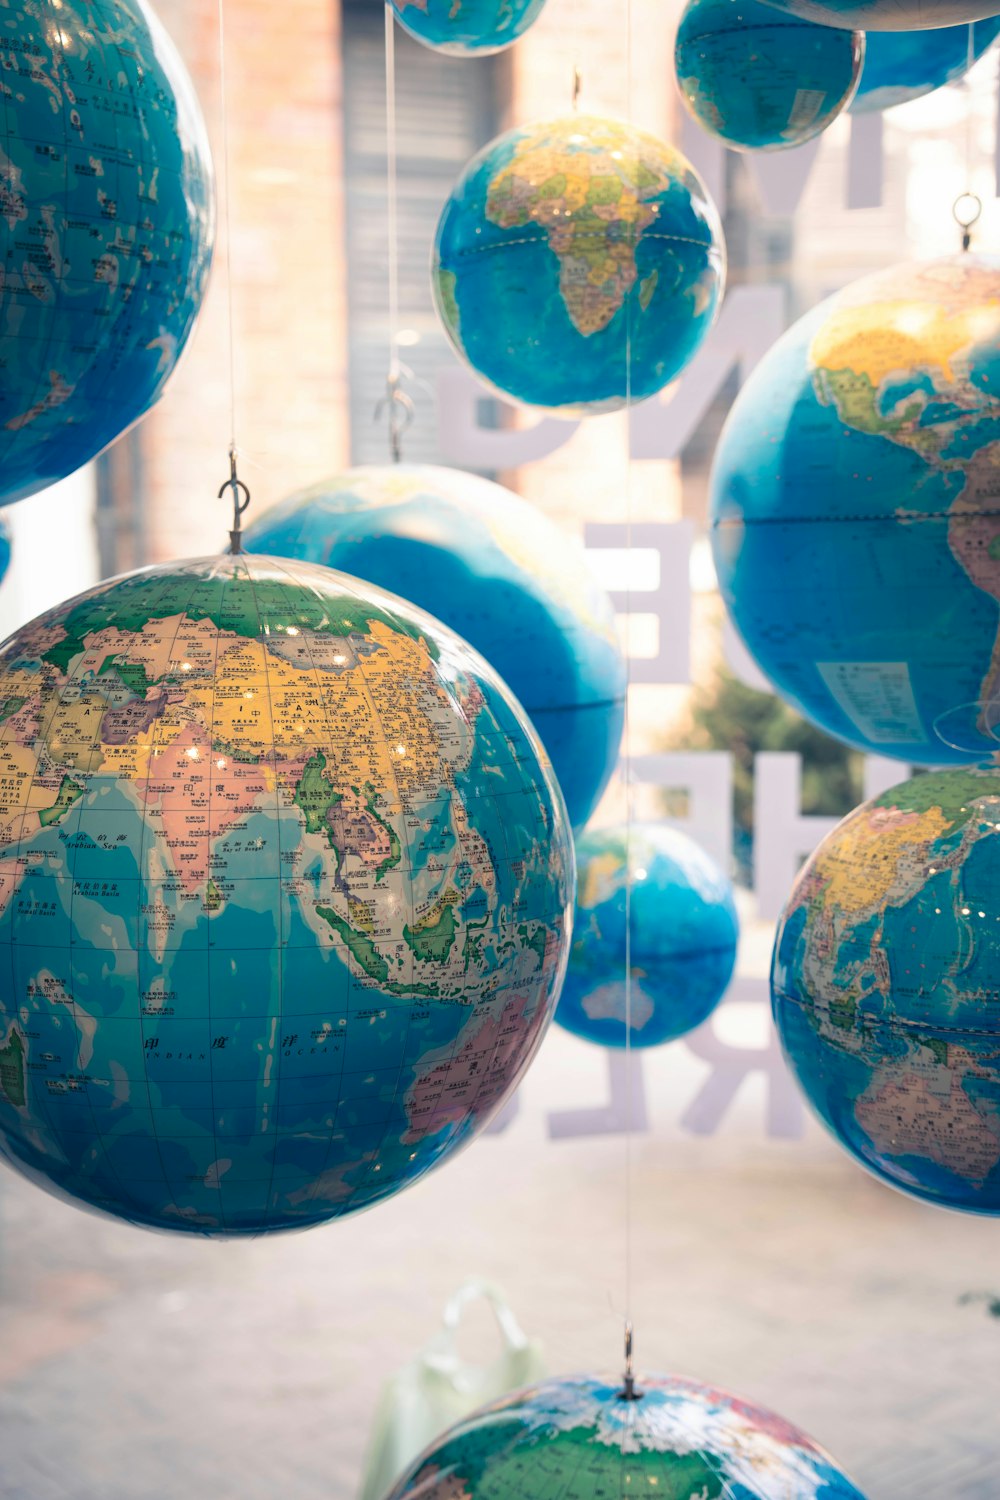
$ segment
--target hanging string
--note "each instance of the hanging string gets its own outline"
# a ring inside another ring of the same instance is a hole
[[[224,0],[218,0],[219,72],[223,146],[223,181],[222,198],[226,245],[226,266],[230,419],[230,438],[228,451],[230,474],[220,487],[217,497],[221,499],[228,489],[233,497],[233,523],[230,532],[230,552],[235,555],[241,552],[242,516],[250,502],[250,491],[238,477],[237,468],[238,451],[237,442],[234,293],[232,263],[231,164],[226,59],[226,40]]]
[[[961,245],[963,252],[967,252],[971,245],[973,227],[982,214],[982,203],[973,186],[975,100],[971,77],[971,72],[975,62],[975,22],[969,22],[968,28],[966,69],[962,81],[962,87],[965,98],[965,189],[955,200],[952,207],[952,214],[961,232]]]
[[[413,418],[413,402],[403,389],[403,370],[399,358],[399,253],[395,41],[395,21],[391,0],[385,0],[384,15],[385,55],[386,188],[389,331],[389,355],[385,394],[375,408],[376,421],[387,413],[390,456],[394,464],[401,461],[403,435]]]

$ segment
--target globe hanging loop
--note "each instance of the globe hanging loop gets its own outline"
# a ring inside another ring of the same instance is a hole
[[[233,526],[229,533],[231,555],[239,555],[242,550],[242,517],[250,503],[251,497],[248,487],[239,479],[237,471],[237,453],[235,447],[231,446],[229,451],[230,467],[230,477],[219,487],[218,498],[222,498],[227,490],[231,490],[233,498]]]
[[[965,253],[969,250],[972,238],[971,230],[981,217],[983,205],[979,196],[969,191],[964,191],[955,200],[952,207],[952,214],[962,233],[961,237],[962,249]]]
[[[633,1325],[631,1321],[626,1321],[625,1328],[625,1368],[623,1388],[619,1393],[619,1400],[631,1402],[641,1400],[643,1393],[636,1390],[633,1360]]]
[[[388,416],[389,446],[391,459],[394,464],[401,461],[403,435],[414,420],[415,410],[413,401],[403,388],[404,366],[390,372],[386,384],[386,393],[378,403],[375,410],[375,421],[380,420],[387,412]]]

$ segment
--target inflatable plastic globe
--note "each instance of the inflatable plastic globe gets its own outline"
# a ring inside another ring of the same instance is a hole
[[[675,69],[681,97],[690,114],[706,131],[735,149],[776,150],[800,145],[822,132],[850,101],[859,80],[865,45],[864,34],[823,26],[791,16],[757,0],[689,0],[682,15],[675,46]]]
[[[455,348],[490,387],[512,399],[569,417],[615,409],[653,394],[675,377],[693,357],[712,325],[724,289],[725,253],[719,216],[700,179],[682,155],[650,135],[612,119],[577,115],[516,128],[494,140],[468,165],[446,203],[438,225],[432,271],[434,297],[443,325]]]
[[[624,1047],[630,1028],[633,1047],[649,1047],[673,1040],[700,1026],[722,999],[735,967],[739,928],[730,884],[712,860],[687,836],[662,824],[633,825],[630,838],[624,826],[591,831],[576,839],[578,885],[572,949],[555,1019],[567,1030],[587,1040],[609,1047]],[[631,1029],[626,1021],[626,890],[631,867],[630,923],[631,929]]]
[[[87,462],[139,419],[157,398],[183,350],[201,303],[209,268],[214,222],[211,164],[204,126],[189,80],[163,28],[142,0],[117,0],[99,7],[84,0],[64,0],[57,6],[25,0],[4,10],[5,90],[0,197],[8,234],[0,342],[0,504],[13,502],[59,480]]]
[[[959,25],[991,16],[996,0],[767,0],[772,4],[797,16],[831,26],[863,30],[867,32],[937,29]]]
[[[969,68],[969,25],[962,25],[927,31],[873,33],[868,37],[860,85],[849,108],[855,113],[881,111],[923,96],[963,77]],[[978,61],[1000,33],[1000,15],[973,24],[973,58]]]
[[[582,550],[539,511],[497,484],[455,470],[417,465],[356,467],[270,509],[245,535],[248,549],[332,566],[393,591],[439,617],[486,658],[524,705],[550,756],[574,827],[583,827],[597,803],[616,765],[623,723],[626,674],[611,603],[592,575]]]
[[[843,1146],[862,1164],[893,1186],[943,1207],[1000,1215],[1000,771],[978,769],[927,773],[894,788],[853,812],[824,840],[797,879],[779,926],[772,971],[773,1012],[787,1059],[807,1098]]]
[[[923,765],[977,763],[1000,749],[1000,521],[995,500],[1000,478],[996,393],[1000,388],[1000,261],[968,255],[887,270],[857,282],[795,323],[758,365],[735,402],[717,449],[711,485],[713,543],[720,588],[750,653],[779,693],[821,728],[860,749]]]
[[[495,53],[511,45],[528,30],[541,13],[546,0],[392,0],[393,9],[400,24],[408,33],[433,50],[452,55],[482,57]]]
[[[208,1234],[251,1235],[317,1224],[376,1204],[422,1176],[475,1136],[516,1084],[540,1042],[556,1000],[569,940],[574,856],[558,791],[523,713],[487,665],[446,628],[389,595],[321,567],[230,556],[161,567],[104,584],[25,626],[0,652],[0,951],[0,1156],[53,1193],[145,1226]]]
[[[686,1378],[654,1376],[638,1379],[639,1400],[621,1400],[622,1383],[602,1377],[581,1376],[550,1380],[498,1400],[451,1429],[430,1447],[386,1500],[612,1500],[627,1496],[659,1496],[680,1500],[863,1500],[863,1496],[810,1438],[782,1418],[721,1391]]]

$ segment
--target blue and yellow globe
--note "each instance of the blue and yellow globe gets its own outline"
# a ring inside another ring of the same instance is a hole
[[[578,885],[573,941],[567,973],[556,1014],[556,1022],[575,1035],[604,1046],[623,1047],[629,1036],[633,1047],[649,1047],[668,1042],[690,1032],[707,1019],[725,993],[735,967],[739,930],[731,885],[715,864],[689,837],[665,825],[647,824],[598,829],[577,838]],[[630,957],[630,1028],[627,1021],[626,957]],[[632,935],[627,954],[626,934]]]
[[[610,1500],[628,1496],[661,1496],[676,1500],[865,1500],[829,1455],[785,1419],[717,1389],[681,1377],[643,1376],[636,1385],[642,1399],[627,1401],[620,1399],[621,1383],[603,1377],[581,1376],[549,1380],[505,1397],[485,1407],[438,1439],[394,1488],[387,1500]]]
[[[624,713],[626,674],[611,603],[591,571],[581,547],[538,510],[504,488],[477,476],[434,466],[402,464],[351,469],[277,505],[249,527],[244,541],[249,550],[325,564],[386,588],[435,615],[482,654],[520,700],[548,751],[574,827],[583,827],[597,804],[617,763]]]
[[[758,365],[735,402],[718,446],[711,483],[713,545],[722,596],[752,656],[779,693],[819,727],[862,750],[922,765],[975,763],[1000,749],[1000,518],[995,501],[1000,477],[1000,260],[967,255],[889,269],[853,284],[797,322]]]
[[[433,260],[433,290],[437,309],[454,348],[490,387],[511,399],[567,417],[615,409],[658,392],[690,362],[712,325],[724,290],[725,252],[719,216],[700,179],[682,155],[650,135],[614,119],[575,115],[516,128],[494,140],[468,165],[446,203],[438,225]]]
[[[801,20],[759,0],[688,0],[680,21],[675,46],[675,70],[681,98],[692,117],[710,134],[735,149],[776,150],[801,145],[826,129],[852,98],[860,76],[865,47],[864,35]]]
[[[428,47],[446,54],[458,56],[485,57],[510,46],[526,32],[541,13],[546,0],[391,0],[395,16],[404,30]]]
[[[928,31],[872,33],[868,38],[860,83],[850,107],[853,113],[881,111],[923,96],[964,76],[968,70],[970,30],[969,24]],[[972,57],[976,61],[990,48],[1000,32],[1000,15],[972,24]]]
[[[834,27],[863,30],[867,33],[885,31],[932,30],[961,25],[991,16],[996,0],[767,0],[773,4],[795,15]]]
[[[823,841],[796,881],[779,925],[772,970],[773,1012],[788,1061],[807,1098],[839,1141],[861,1164],[895,1187],[940,1206],[982,1214],[1000,1213],[1000,771],[973,769],[926,773],[892,789],[853,812]]]
[[[143,0],[119,0],[98,7],[83,0],[64,0],[60,5],[21,3],[5,10],[3,31],[7,80],[1,136],[0,195],[9,238],[0,329],[0,505],[29,495],[75,471],[136,422],[159,396],[191,333],[207,282],[214,227],[212,174],[207,137],[189,79],[166,34]]]
[[[284,560],[230,557],[164,566],[104,584],[25,626],[0,652],[0,928],[0,1157],[53,1193],[143,1226],[211,1235],[253,1235],[314,1225],[370,1207],[417,1180],[473,1138],[516,1085],[541,1041],[558,996],[570,935],[574,856],[561,799],[542,749],[519,708],[487,664],[446,628],[393,597],[330,570]]]

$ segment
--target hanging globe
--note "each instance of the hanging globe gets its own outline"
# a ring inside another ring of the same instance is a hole
[[[546,0],[392,0],[393,11],[401,26],[418,41],[436,51],[457,56],[484,57],[510,46],[528,30],[541,13]]]
[[[960,25],[991,16],[996,0],[767,0],[772,4],[797,16],[831,26],[868,32],[936,29]]]
[[[84,0],[63,0],[59,5],[20,3],[4,10],[5,89],[0,198],[8,234],[0,340],[0,505],[16,501],[60,480],[89,461],[142,417],[160,394],[188,340],[208,277],[214,225],[212,173],[204,126],[190,81],[165,32],[143,0],[114,0],[99,7]]]
[[[417,1180],[475,1136],[515,1086],[538,1047],[555,1004],[569,942],[574,857],[558,791],[522,713],[489,667],[449,630],[395,598],[330,570],[283,560],[231,557],[167,565],[108,582],[28,624],[1,651],[0,943],[7,977],[0,989],[0,1157],[55,1194],[141,1225],[206,1234],[252,1235],[316,1224],[367,1208]]]
[[[616,765],[623,723],[626,673],[610,601],[591,573],[582,550],[541,512],[502,487],[476,476],[445,468],[404,464],[350,469],[272,508],[246,531],[247,549],[325,564],[391,590],[437,616],[485,657],[525,707],[549,754],[574,828],[586,824]]]
[[[621,1384],[601,1377],[579,1376],[549,1380],[493,1402],[440,1437],[392,1490],[386,1500],[606,1500],[642,1495],[684,1500],[865,1500],[862,1495],[814,1441],[779,1416],[690,1379],[654,1376],[638,1380],[639,1400],[623,1400]]]
[[[838,1140],[859,1162],[894,1187],[943,1207],[1000,1215],[1000,788],[1000,771],[977,769],[930,772],[903,783],[853,812],[823,841],[796,881],[779,925],[772,971],[773,1010],[786,1057],[809,1102]]]
[[[609,1047],[624,1047],[630,1030],[632,1047],[653,1047],[687,1034],[707,1019],[724,995],[735,966],[739,925],[730,883],[711,859],[687,836],[664,825],[648,824],[597,829],[580,836],[576,845],[578,882],[573,945],[555,1020],[581,1038]],[[626,996],[626,937],[629,933],[630,997]],[[627,997],[631,1012],[631,1027],[627,1025]]]
[[[493,141],[468,165],[446,203],[439,222],[433,256],[433,290],[438,312],[455,349],[490,387],[510,398],[567,418],[616,409],[659,391],[689,363],[712,325],[723,291],[725,253],[719,216],[702,183],[683,156],[650,135],[612,119],[575,115],[516,128]]]
[[[864,34],[819,25],[787,14],[759,0],[688,0],[680,21],[675,48],[675,69],[681,97],[689,113],[707,132],[735,149],[774,150],[798,146],[820,134],[849,102],[857,86],[865,50]]]
[[[861,750],[923,765],[972,763],[992,756],[1000,747],[1000,522],[995,501],[1000,475],[995,393],[1000,389],[1000,260],[961,254],[929,263],[892,268],[853,284],[796,323],[757,366],[735,402],[719,442],[711,482],[711,519],[716,567],[725,603],[751,654],[779,693],[822,729]]]
[[[960,25],[929,31],[872,33],[868,38],[860,84],[850,107],[853,113],[881,111],[923,96],[947,84],[959,80],[967,73],[969,62],[969,25]],[[972,28],[973,60],[979,60],[1000,34],[1000,15],[974,23]]]

